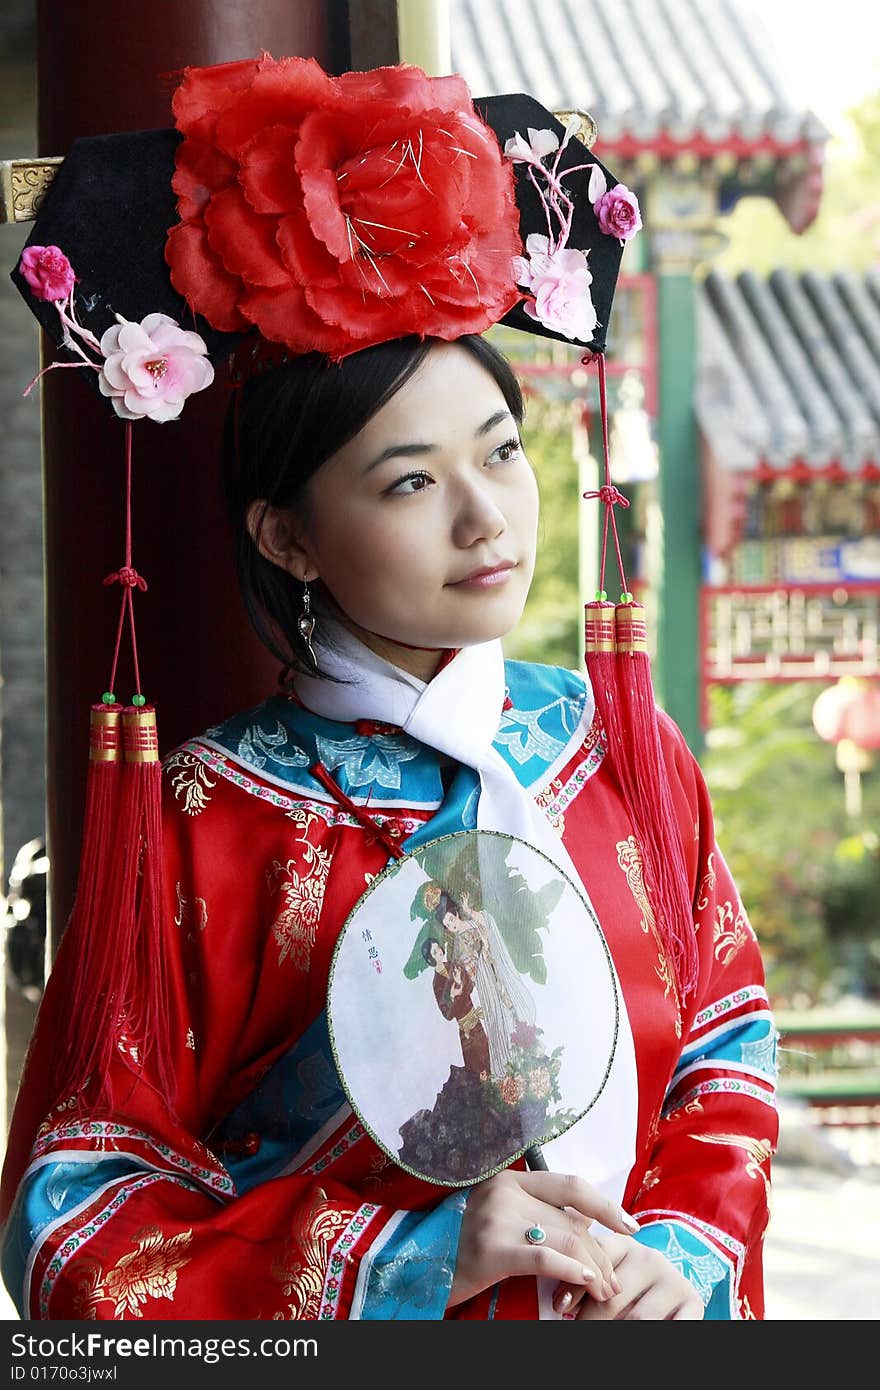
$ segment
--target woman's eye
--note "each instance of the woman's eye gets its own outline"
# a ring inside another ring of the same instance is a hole
[[[501,462],[508,462],[518,454],[521,450],[521,441],[517,438],[506,441],[493,451],[492,458],[499,457]]]
[[[421,491],[432,481],[429,474],[422,472],[417,472],[400,479],[388,490],[391,495],[405,495]],[[412,483],[412,487],[406,486]]]

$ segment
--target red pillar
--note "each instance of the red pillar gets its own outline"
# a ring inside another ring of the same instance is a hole
[[[191,400],[179,421],[165,426],[144,422],[134,427],[134,563],[150,587],[135,599],[143,691],[157,710],[162,753],[205,726],[264,698],[276,688],[277,664],[252,636],[239,598],[220,500],[219,443],[227,393],[221,383]],[[69,914],[76,884],[87,759],[89,706],[107,689],[120,589],[102,587],[102,577],[117,569],[123,558],[124,475],[122,437],[101,401],[70,371],[43,377],[48,798],[52,943],[56,946]],[[338,0],[185,0],[78,0],[72,4],[38,0],[38,96],[39,154],[63,156],[76,136],[171,126],[170,81],[162,76],[184,67],[254,56],[264,49],[276,56],[313,56],[332,72],[349,67],[347,10]],[[116,683],[118,697],[127,702],[133,687],[127,658]]]

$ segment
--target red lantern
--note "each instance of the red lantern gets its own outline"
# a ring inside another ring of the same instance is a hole
[[[880,748],[880,682],[852,676],[844,676],[835,685],[823,691],[814,703],[812,714],[814,727],[823,740],[835,743],[847,738],[861,748],[875,750]]]
[[[846,808],[849,815],[858,816],[861,811],[861,795],[860,776],[872,766],[872,752],[880,747],[880,682],[852,676],[843,676],[836,685],[823,690],[814,703],[812,713],[813,725],[821,739],[836,744],[836,762],[845,779]]]

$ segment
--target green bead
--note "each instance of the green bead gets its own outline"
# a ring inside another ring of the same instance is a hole
[[[105,692],[102,696],[102,702],[108,705],[116,703],[116,695],[112,692]]]
[[[607,600],[607,593],[604,589],[596,591],[596,601],[603,602]]]
[[[132,695],[132,704],[138,707],[143,706],[146,702],[146,697],[141,694]]]
[[[632,593],[628,592],[622,592],[620,598],[620,603],[633,603],[633,597]]]

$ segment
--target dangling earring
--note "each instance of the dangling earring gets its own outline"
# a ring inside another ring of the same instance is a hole
[[[303,607],[297,619],[297,627],[305,648],[306,656],[306,663],[313,673],[317,673],[318,667],[317,659],[311,644],[311,639],[315,626],[316,618],[310,613],[310,594],[307,580],[303,580]]]

